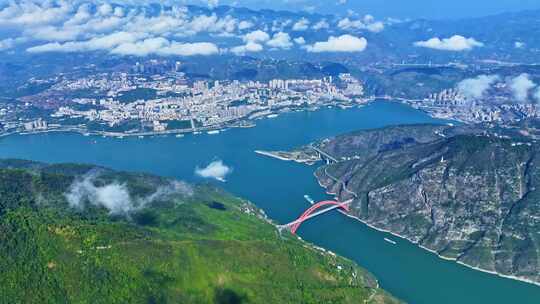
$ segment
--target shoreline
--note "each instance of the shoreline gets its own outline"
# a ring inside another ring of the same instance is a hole
[[[456,259],[443,256],[438,253],[434,250],[428,248],[413,241],[406,237],[400,235],[391,231],[381,228],[379,228],[361,219],[354,215],[348,214],[341,210],[337,210],[341,213],[348,217],[358,221],[372,229],[376,230],[380,232],[387,233],[393,236],[409,242],[416,246],[433,254],[442,259],[447,261],[454,262],[468,268],[493,275],[503,278],[522,282],[531,284],[540,287],[540,282],[538,282],[523,278],[510,275],[507,275],[473,266],[465,263]]]
[[[456,263],[468,268],[485,273],[497,276],[503,278],[530,284],[540,287],[540,283],[532,280],[515,276],[502,274],[495,271],[484,269],[474,266],[465,263],[455,258],[451,258],[440,255],[437,251],[433,250],[422,245],[406,237],[386,229],[377,227],[372,224],[365,221],[354,215],[347,213],[342,210],[337,211],[348,217],[358,221],[372,229],[380,232],[387,233],[393,236],[409,242],[414,245],[435,255],[439,258]],[[333,196],[337,200],[339,200],[336,193],[329,192],[328,187],[323,185],[318,177],[314,174],[315,177],[319,185],[324,189],[326,193]]]
[[[255,153],[261,155],[277,159],[284,161],[293,161],[293,160],[283,157],[280,156],[271,152],[269,152],[261,150],[254,150]]]
[[[268,111],[268,113],[258,112],[253,113],[249,116],[242,117],[232,120],[213,125],[195,128],[177,129],[162,131],[135,132],[133,133],[89,130],[78,126],[63,126],[42,130],[22,130],[0,133],[0,138],[7,137],[14,135],[31,135],[53,133],[70,133],[79,134],[85,136],[100,136],[121,138],[126,137],[134,137],[141,136],[145,137],[184,134],[194,134],[192,133],[220,130],[226,128],[250,128],[256,126],[256,121],[262,119],[271,119],[276,117],[267,117],[270,115],[278,115],[291,112],[302,112],[311,111],[311,108],[303,107],[296,107],[283,107],[274,109],[274,111]],[[361,107],[376,101],[379,99],[369,97],[356,101],[345,102],[335,101],[315,106],[313,110],[319,110],[325,107],[348,107],[343,109],[348,109],[356,106]],[[389,101],[383,98],[379,100],[383,101]]]
[[[270,151],[258,150],[254,150],[255,153],[261,155],[272,158],[284,161],[294,162],[306,165],[311,166],[319,160],[303,159],[296,159],[285,156],[282,156],[277,153],[281,152],[283,151]]]

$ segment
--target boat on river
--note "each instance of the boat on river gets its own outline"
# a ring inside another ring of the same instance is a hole
[[[385,241],[393,245],[394,245],[398,244],[394,241],[388,238],[384,238]]]
[[[315,205],[315,202],[310,196],[306,194],[305,196],[304,194],[304,197],[309,203],[313,205],[314,203]]]

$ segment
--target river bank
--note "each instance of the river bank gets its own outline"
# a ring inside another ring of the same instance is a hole
[[[431,253],[442,259],[455,262],[461,265],[475,270],[505,278],[519,281],[535,285],[540,287],[540,282],[533,281],[525,278],[510,275],[506,275],[501,273],[484,269],[467,264],[457,259],[444,256],[432,249],[426,247],[405,236],[399,234],[390,230],[381,228],[343,210],[337,210],[341,213],[364,224],[369,227],[378,231],[400,238],[413,244]],[[256,150],[255,153],[284,161],[294,161],[303,164],[307,163],[304,161],[299,161],[292,156],[298,153],[292,152],[286,152],[280,151],[276,152],[262,151]],[[320,178],[314,172],[314,176],[320,187],[324,189],[327,194],[333,196],[336,201],[340,200],[336,193],[330,191],[327,186],[323,184]],[[326,169],[323,170],[324,174],[335,182],[341,182],[337,178],[329,174]],[[349,193],[354,197],[358,197],[358,195],[352,191],[346,188],[346,184],[343,184],[344,190]],[[308,165],[314,165],[317,161],[313,161]],[[321,159],[317,160],[321,162]]]
[[[196,136],[187,136],[181,140],[171,136],[161,136],[149,137],[142,140],[130,137],[119,140],[115,138],[96,136],[83,136],[71,133],[51,133],[20,136],[14,135],[0,139],[0,158],[20,158],[53,163],[90,163],[123,171],[142,172],[184,180],[193,183],[214,183],[232,193],[255,203],[276,223],[288,223],[295,219],[309,207],[303,195],[308,195],[316,201],[330,199],[313,175],[314,167],[257,155],[254,150],[271,151],[286,151],[305,144],[352,131],[400,124],[443,123],[398,102],[375,102],[363,107],[344,110],[339,108],[323,108],[317,111],[288,112],[271,119],[260,119],[255,128],[240,128],[232,129],[217,136],[204,133]],[[382,239],[388,235],[336,212],[330,212],[304,223],[298,233],[304,240],[353,260],[375,275],[384,289],[409,303],[422,304],[474,304],[478,303],[505,304],[509,303],[536,304],[540,296],[540,288],[534,285],[502,278],[443,260],[411,243],[398,240],[398,245],[390,245]],[[225,183],[203,178],[194,173],[196,167],[203,168],[215,160],[221,160],[230,170]]]
[[[342,210],[338,210],[339,212],[364,224],[371,228],[381,232],[387,233],[407,241],[435,255],[439,258],[449,261],[452,261],[465,267],[500,277],[519,281],[535,285],[540,287],[540,283],[529,279],[516,276],[508,275],[474,266],[465,263],[455,258],[447,257],[434,250],[424,246],[407,237],[390,230],[379,227],[350,213],[347,213]],[[334,196],[336,201],[340,200],[336,193],[330,191],[328,186],[323,184],[320,178],[315,173],[314,176],[321,187],[325,190],[327,194]],[[323,171],[326,176],[338,184],[340,180],[329,174],[325,168]],[[346,188],[345,183],[341,182],[345,191],[349,193],[355,197],[359,197],[356,193]]]

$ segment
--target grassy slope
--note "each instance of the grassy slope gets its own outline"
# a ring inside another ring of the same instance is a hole
[[[315,249],[289,235],[280,236],[272,225],[263,220],[263,215],[249,203],[208,186],[196,186],[193,195],[176,195],[131,214],[129,219],[122,217],[111,217],[104,209],[87,207],[82,213],[68,207],[63,195],[76,176],[88,171],[90,167],[67,165],[45,166],[22,162],[2,162],[0,172],[0,298],[0,303],[363,303],[366,299],[379,303],[393,303],[393,299],[377,288],[373,277],[349,261]],[[154,177],[104,171],[94,183],[105,184],[115,181],[126,182],[132,196],[149,194],[165,180]],[[5,168],[13,165],[32,169]]]

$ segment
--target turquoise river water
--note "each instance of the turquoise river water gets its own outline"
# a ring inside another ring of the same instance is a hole
[[[377,102],[364,107],[345,110],[333,108],[310,112],[298,112],[283,114],[276,118],[260,120],[254,128],[228,130],[218,135],[188,135],[182,139],[174,137],[130,138],[123,139],[81,136],[76,134],[56,133],[22,136],[12,136],[0,139],[0,158],[19,158],[50,162],[77,162],[97,164],[121,170],[147,172],[194,182],[203,181],[194,174],[196,166],[202,167],[214,160],[220,160],[234,169],[225,182],[214,182],[229,191],[252,201],[262,208],[275,222],[285,223],[294,219],[310,205],[303,197],[306,193],[316,200],[328,197],[312,175],[315,168],[256,155],[253,150],[284,150],[303,145],[314,140],[364,128],[372,128],[395,124],[430,122],[440,122],[419,111],[397,103]],[[381,286],[394,295],[410,303],[461,303],[505,303],[540,304],[540,287],[476,271],[453,262],[441,259],[409,242],[372,229],[353,219],[344,216],[337,212],[332,212],[303,223],[298,234],[306,240],[354,260],[370,271],[379,279]],[[398,242],[394,245],[384,241],[385,236]]]

